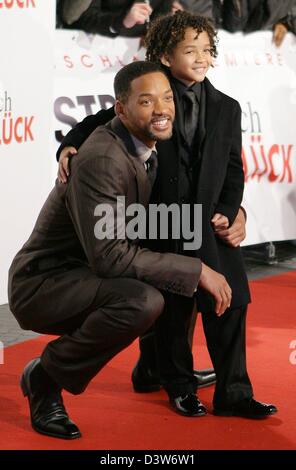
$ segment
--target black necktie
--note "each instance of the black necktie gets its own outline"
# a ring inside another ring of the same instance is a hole
[[[154,183],[156,178],[158,163],[157,156],[157,152],[153,150],[149,158],[145,163],[145,166],[147,174],[151,184],[152,187]]]
[[[197,99],[193,90],[189,89],[183,94],[184,106],[184,126],[185,138],[187,143],[191,147],[197,129],[198,119],[199,105]]]

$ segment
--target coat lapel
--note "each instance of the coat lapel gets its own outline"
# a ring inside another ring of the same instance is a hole
[[[209,185],[209,181],[208,174],[212,172],[215,167],[215,158],[217,158],[216,152],[212,151],[211,148],[215,142],[215,133],[217,126],[220,121],[222,108],[223,99],[221,93],[216,90],[207,78],[206,78],[204,82],[206,105],[204,111],[204,117],[203,121],[205,124],[204,129],[200,129],[200,167],[197,184],[197,190],[198,192]]]
[[[206,96],[205,85],[204,87],[202,83],[201,92],[201,100],[200,105],[199,120],[197,133],[198,151],[198,157],[201,158],[201,155],[204,142],[206,135]]]
[[[220,119],[220,115],[222,107],[222,97],[221,93],[217,91],[207,78],[206,78],[204,82],[206,93],[206,114],[205,112],[206,140],[210,141],[216,129],[218,123]]]
[[[179,97],[175,86],[173,81],[170,82],[174,97],[175,106],[176,112],[176,114],[173,126],[174,134],[178,135],[178,138],[182,137],[185,141],[186,135],[185,137],[184,126],[184,121],[183,116],[181,110],[181,105]]]

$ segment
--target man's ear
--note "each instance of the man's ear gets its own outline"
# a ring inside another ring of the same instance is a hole
[[[166,66],[169,67],[170,67],[169,57],[164,55],[160,58],[161,63]]]
[[[125,116],[125,112],[123,103],[121,101],[117,100],[116,99],[115,106],[115,112],[118,117],[123,117]]]

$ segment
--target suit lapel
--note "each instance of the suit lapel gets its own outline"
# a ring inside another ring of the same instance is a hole
[[[114,132],[123,142],[126,149],[131,156],[136,158],[137,157],[136,150],[135,146],[130,135],[130,134],[126,128],[122,123],[120,119],[117,116],[111,120],[106,126],[108,128]]]
[[[151,193],[151,188],[149,180],[144,166],[139,159],[137,155],[135,146],[129,132],[122,123],[118,117],[115,117],[106,127],[116,134],[121,140],[124,145],[125,149],[128,153],[128,157],[134,168],[136,174],[136,178],[138,197],[138,203],[143,205],[146,207],[149,201]]]
[[[149,202],[152,189],[144,165],[137,159],[133,159],[133,164],[136,171],[136,178],[138,193],[138,200],[139,204],[141,204],[146,207],[147,206]]]

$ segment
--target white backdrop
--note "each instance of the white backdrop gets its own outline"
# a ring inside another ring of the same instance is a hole
[[[242,125],[243,133],[243,156],[246,178],[244,205],[248,213],[247,236],[245,244],[296,238],[296,160],[295,156],[296,134],[296,40],[291,34],[287,36],[283,45],[279,50],[272,45],[271,32],[259,32],[244,37],[240,32],[235,35],[220,31],[219,55],[214,69],[209,71],[209,78],[217,88],[240,101],[243,113]],[[55,101],[55,129],[57,138],[63,134],[67,133],[71,126],[88,114],[94,113],[102,107],[108,107],[113,100],[108,96],[113,94],[112,84],[114,76],[121,66],[135,59],[144,59],[145,51],[139,48],[139,40],[122,38],[112,39],[89,35],[82,32],[56,31],[56,53]]]
[[[52,37],[55,21],[54,2],[36,0],[24,3],[25,8],[20,8],[17,2],[10,3],[12,7],[6,9],[4,1],[0,11],[0,38],[1,50],[0,73],[0,236],[0,304],[7,301],[7,272],[12,259],[31,232],[37,215],[50,187],[50,176],[52,169],[52,155],[51,151],[52,141],[52,97],[53,75],[53,48]]]
[[[280,50],[271,44],[271,32],[259,32],[244,36],[240,33],[234,35],[224,32],[220,32],[219,55],[216,67],[209,75],[215,86],[239,101],[242,107],[243,153],[246,179],[244,203],[248,216],[246,245],[268,241],[286,240],[296,238],[296,71],[296,41],[294,36],[288,34]]]

